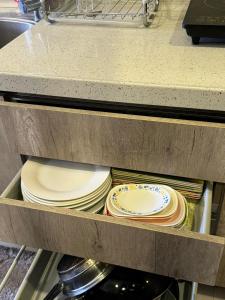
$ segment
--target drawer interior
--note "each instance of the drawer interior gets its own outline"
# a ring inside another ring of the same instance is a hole
[[[58,277],[56,269],[58,263],[62,256],[62,254],[58,253],[52,253],[49,257],[49,253],[40,249],[37,255],[18,292],[16,296],[15,300],[19,300],[28,299],[32,300],[39,299],[43,299],[51,289],[58,281]],[[210,229],[211,210],[212,200],[212,191],[213,183],[207,182],[205,186],[203,194],[201,199],[196,206],[195,211],[195,221],[193,225],[193,230],[203,233],[209,233]],[[198,284],[196,283],[191,284],[185,282],[179,283],[180,293],[180,300],[197,300],[197,296]],[[14,182],[8,190],[6,196],[17,197],[21,197],[20,186],[20,174],[17,174]],[[61,294],[55,299],[64,299]]]
[[[211,217],[212,201],[213,182],[205,182],[203,193],[201,199],[197,201],[191,201],[187,200],[189,208],[189,215],[191,219],[189,224],[187,224],[186,229],[202,233],[210,234]],[[16,175],[2,194],[1,197],[19,201],[23,201],[23,198],[21,190],[21,169]]]

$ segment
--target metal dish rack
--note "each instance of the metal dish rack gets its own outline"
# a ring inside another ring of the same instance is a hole
[[[87,21],[96,22],[109,22],[130,23],[135,24],[133,23],[141,24],[147,27],[151,24],[153,18],[158,8],[159,0],[42,0],[42,4],[43,10],[45,17],[49,22],[62,21],[62,20],[67,21],[81,21],[89,22]]]

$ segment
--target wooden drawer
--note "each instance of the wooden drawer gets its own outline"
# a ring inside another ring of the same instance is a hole
[[[198,291],[195,299],[198,300],[224,300],[225,298],[225,289],[223,288],[200,285],[198,289]]]
[[[0,240],[12,243],[24,244],[30,247],[44,249],[84,257],[88,257],[105,262],[159,274],[202,283],[210,285],[216,285],[225,286],[225,239],[195,232],[183,231],[130,221],[72,210],[48,207],[15,200],[21,199],[20,182],[20,174],[18,174],[5,191],[0,200]],[[198,230],[202,232],[207,231],[207,219],[211,216],[209,211],[212,195],[212,186],[209,182],[204,193],[198,213],[202,217],[202,221],[196,224]]]
[[[224,157],[225,139],[225,125],[213,123],[169,119],[71,109],[16,103],[0,102],[0,137],[4,137],[5,142],[16,154],[21,154],[83,162],[124,168],[225,182],[225,161]],[[73,255],[88,257],[110,263],[211,285],[218,285],[225,286],[225,238],[200,233],[186,232],[102,216],[69,210],[53,208],[12,200],[21,198],[18,178],[16,178],[5,192],[0,201],[0,240]]]
[[[131,169],[194,178],[199,178],[219,182],[225,182],[225,124],[194,121],[190,121],[122,114],[100,112],[63,108],[18,103],[0,102],[0,133],[15,152],[21,154],[59,159]]]

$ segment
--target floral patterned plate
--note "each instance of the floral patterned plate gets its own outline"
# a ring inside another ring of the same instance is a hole
[[[169,205],[171,198],[169,193],[162,185],[144,184],[127,184],[125,185],[120,185],[113,188],[110,193],[110,198],[109,200],[114,208],[119,211],[125,215],[147,215],[145,216],[152,215],[158,213],[163,210]]]

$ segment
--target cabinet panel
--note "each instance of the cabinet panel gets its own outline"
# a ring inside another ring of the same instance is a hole
[[[224,202],[225,194],[225,184],[223,183],[216,183],[214,184],[213,195],[213,202],[212,221],[212,233],[220,236],[224,236],[225,238],[225,200]]]
[[[0,194],[3,191],[15,175],[21,166],[22,165],[20,157],[20,155],[14,151],[12,151],[12,148],[10,143],[8,143],[8,133],[6,129],[5,131],[5,128],[3,120],[0,120]],[[0,96],[0,102],[3,101],[3,97]]]
[[[180,120],[109,113],[33,105],[1,102],[0,107],[0,118],[3,130],[7,133],[7,141],[16,152],[22,154],[90,163],[144,171],[217,181],[218,182],[225,182],[225,124],[209,123],[205,122]]]

